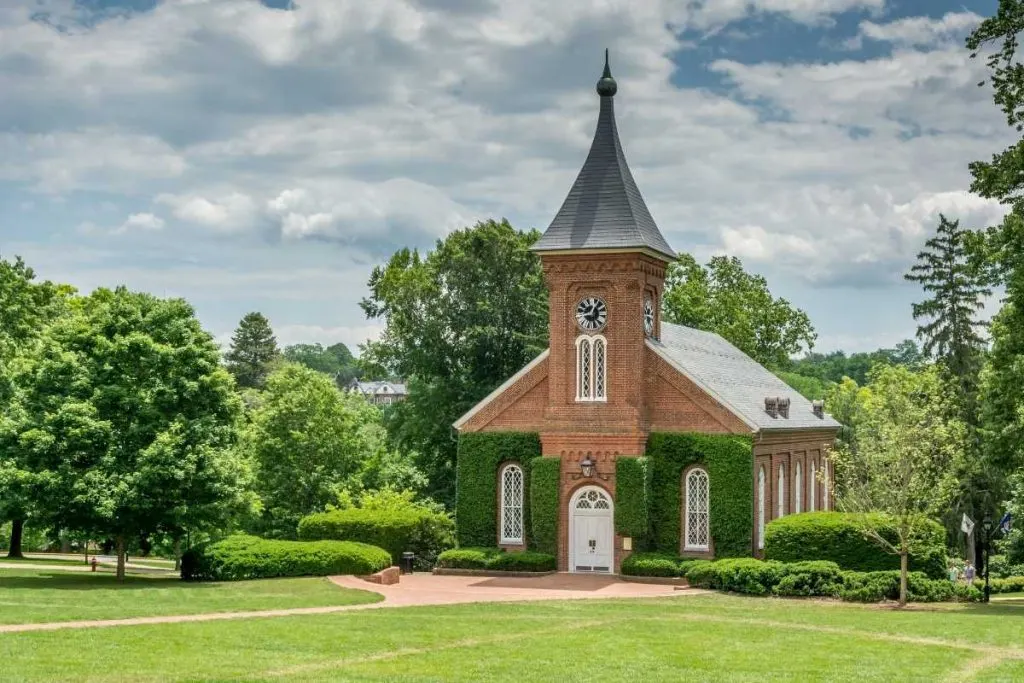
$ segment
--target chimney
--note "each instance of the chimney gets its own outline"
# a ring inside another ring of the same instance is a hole
[[[790,404],[790,399],[787,397],[776,397],[777,407],[778,411],[781,417],[788,419],[789,410]]]
[[[778,398],[774,397],[765,397],[765,410],[772,418],[776,418],[778,415]]]
[[[824,401],[819,399],[812,401],[812,410],[815,416],[821,419],[825,418],[824,417]]]

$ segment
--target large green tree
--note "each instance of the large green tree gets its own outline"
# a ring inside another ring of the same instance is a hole
[[[172,534],[221,522],[230,510],[244,505],[245,467],[233,448],[241,406],[212,337],[202,329],[191,307],[181,299],[164,300],[119,288],[113,291],[104,288],[74,302],[73,310],[48,328],[36,355],[17,378],[22,414],[16,440],[36,478],[34,495],[42,513],[54,527],[116,540],[119,578],[124,579],[124,553],[128,540],[160,532]]]
[[[228,369],[235,378],[239,388],[261,388],[267,375],[271,371],[273,363],[280,355],[273,331],[267,318],[258,312],[250,312],[243,317],[233,335],[231,345],[224,357]]]
[[[426,482],[411,463],[389,448],[381,413],[360,396],[340,391],[330,377],[297,364],[286,363],[269,375],[260,403],[251,413],[251,422],[244,435],[242,449],[253,462],[256,474],[255,489],[262,503],[261,514],[252,522],[252,530],[274,537],[294,538],[300,518],[337,501],[343,493],[388,486],[398,489],[418,489]]]
[[[528,249],[540,237],[538,231],[518,232],[506,221],[488,220],[450,234],[425,256],[407,248],[396,252],[385,266],[375,268],[369,280],[370,293],[361,304],[368,318],[384,320],[385,328],[379,340],[366,345],[361,358],[367,367],[379,367],[409,381],[409,398],[393,408],[389,417],[391,434],[404,449],[418,451],[430,480],[430,495],[450,505],[454,500],[456,443],[450,426],[458,417],[540,353],[547,346],[547,295],[539,259]]]
[[[840,350],[825,354],[815,352],[806,354],[803,358],[793,361],[791,371],[828,382],[839,383],[846,377],[853,379],[856,383],[862,385],[867,383],[870,370],[877,364],[893,365],[917,368],[923,363],[924,359],[916,343],[912,340],[904,340],[892,348],[884,348],[869,352],[857,352],[848,354]]]
[[[737,257],[715,256],[703,267],[691,256],[685,254],[669,266],[663,299],[663,314],[666,321],[717,333],[763,365],[776,368],[788,368],[792,354],[812,348],[817,336],[805,312],[792,306],[786,299],[772,296],[764,277],[747,273]]]
[[[305,343],[286,346],[282,355],[285,361],[297,363],[331,376],[339,386],[343,387],[358,376],[359,371],[356,360],[346,345],[341,342],[325,347],[318,343]]]

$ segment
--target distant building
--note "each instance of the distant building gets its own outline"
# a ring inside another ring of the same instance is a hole
[[[377,405],[389,405],[405,400],[408,392],[404,382],[381,381],[363,382],[354,379],[348,386],[349,391],[361,393],[370,403]]]

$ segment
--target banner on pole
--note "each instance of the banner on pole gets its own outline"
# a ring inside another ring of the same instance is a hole
[[[964,534],[970,535],[974,529],[975,523],[964,513],[962,517],[961,528]]]
[[[1012,516],[1010,512],[1006,512],[1001,519],[999,523],[999,528],[1004,535],[1009,533],[1011,528],[1012,520]]]

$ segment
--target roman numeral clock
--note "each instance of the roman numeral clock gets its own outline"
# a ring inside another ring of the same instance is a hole
[[[589,332],[593,332],[603,328],[607,321],[607,306],[603,299],[596,297],[587,297],[580,300],[576,306],[575,317],[578,326],[583,330]]]

